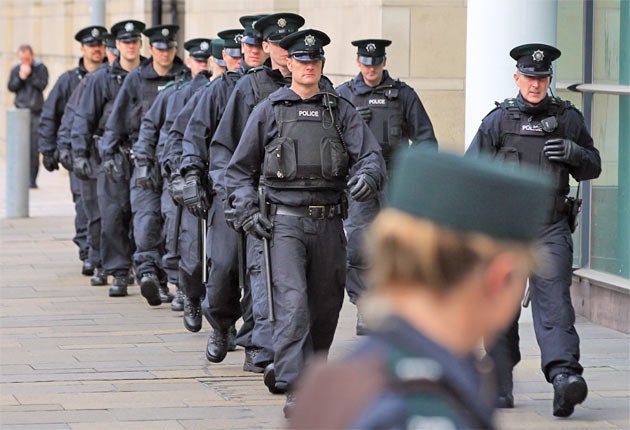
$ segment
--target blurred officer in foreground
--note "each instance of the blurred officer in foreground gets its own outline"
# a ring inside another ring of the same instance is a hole
[[[141,292],[150,306],[158,306],[164,301],[170,302],[173,298],[168,289],[166,275],[162,267],[160,250],[164,245],[162,238],[162,223],[160,207],[161,194],[143,188],[141,183],[151,181],[151,175],[156,175],[157,169],[151,171],[141,158],[136,167],[146,167],[146,169],[134,169],[134,162],[132,158],[132,146],[138,137],[142,118],[149,109],[161,88],[171,81],[182,77],[186,70],[183,61],[176,56],[176,35],[179,28],[177,25],[160,25],[142,31],[149,39],[151,57],[145,60],[126,77],[113,105],[111,114],[105,127],[105,132],[99,146],[103,160],[103,166],[108,182],[120,188],[120,195],[114,197],[117,203],[113,215],[121,220],[131,219],[129,208],[133,214],[133,237],[136,249],[133,255],[134,272],[139,276]],[[110,296],[127,296],[127,277],[122,275],[124,265],[120,265],[115,276],[116,289],[110,289]],[[125,241],[119,234],[107,239]],[[127,184],[127,192],[122,188]],[[127,251],[120,247],[119,251]]]
[[[572,233],[580,203],[567,197],[569,192],[569,174],[578,181],[597,178],[601,171],[600,157],[580,112],[569,102],[547,94],[552,74],[552,62],[562,54],[554,47],[542,44],[527,44],[511,49],[510,56],[517,61],[514,79],[519,91],[517,98],[507,99],[485,117],[467,152],[468,155],[489,154],[499,162],[513,166],[526,165],[553,176],[555,188],[555,210],[552,219],[538,231],[538,238],[549,250],[547,270],[535,272],[530,278],[530,285],[533,319],[536,337],[541,350],[542,370],[548,382],[554,386],[553,415],[565,418],[573,413],[575,405],[585,401],[588,386],[582,376],[583,369],[579,362],[579,338],[574,326],[575,315],[570,296],[570,287],[572,280]],[[518,315],[507,332],[498,338],[489,353],[496,362],[499,385],[498,406],[510,408],[514,405],[512,389],[512,369],[520,361]]]
[[[91,250],[99,252],[96,272],[91,280],[91,285],[96,286],[107,285],[107,274],[115,276],[110,294],[115,296],[129,283],[133,282],[129,274],[131,265],[130,220],[130,209],[124,198],[128,193],[123,185],[108,181],[102,167],[102,160],[98,147],[117,95],[127,74],[138,66],[143,58],[140,56],[141,40],[141,32],[145,27],[141,21],[125,20],[112,25],[110,34],[115,38],[115,45],[119,55],[113,62],[93,73],[85,83],[86,87],[76,110],[72,125],[71,136],[73,171],[78,178],[83,179],[80,183],[83,199],[98,203],[85,206],[90,231],[100,231],[89,236]]]
[[[89,26],[78,31],[75,35],[75,40],[81,43],[81,56],[78,66],[67,71],[59,77],[44,103],[39,124],[39,150],[43,156],[43,164],[46,170],[51,171],[58,169],[58,159],[69,172],[70,187],[75,208],[75,234],[73,241],[79,248],[79,257],[82,262],[82,274],[86,276],[93,276],[97,262],[94,257],[90,258],[90,249],[87,238],[88,234],[88,222],[81,195],[80,182],[72,171],[72,156],[69,136],[62,142],[58,135],[67,104],[73,92],[85,76],[99,68],[103,63],[105,51],[102,36],[108,29],[100,26]],[[66,119],[71,126],[72,113]]]
[[[344,295],[346,253],[342,219],[348,206],[345,200],[346,181],[351,167],[355,173],[349,181],[351,198],[366,200],[377,194],[385,180],[385,168],[378,144],[364,122],[351,104],[338,97],[333,91],[320,91],[324,59],[323,47],[330,43],[328,36],[321,31],[310,29],[292,33],[280,41],[280,46],[288,51],[287,66],[292,75],[292,84],[274,92],[251,112],[239,142],[225,172],[226,216],[235,228],[266,242],[263,251],[270,260],[275,321],[272,326],[276,390],[287,393],[285,415],[289,414],[294,402],[293,386],[309,356],[315,351],[326,353],[332,343]]]
[[[358,48],[356,62],[360,72],[355,78],[340,85],[337,89],[339,95],[348,99],[354,104],[380,144],[383,156],[389,169],[393,151],[400,146],[418,145],[437,149],[437,143],[431,122],[416,92],[404,83],[391,77],[385,67],[387,63],[386,48],[391,44],[391,40],[375,39],[353,40],[352,45]],[[364,202],[350,201],[348,218],[344,223],[348,244],[348,255],[346,289],[350,300],[355,306],[365,288],[365,277],[367,265],[361,250],[363,232],[384,204],[382,194]],[[357,316],[356,334],[363,335],[366,329],[359,309]]]
[[[15,94],[14,104],[16,108],[22,108],[30,110],[30,188],[37,188],[36,180],[39,169],[38,134],[38,129],[39,119],[44,101],[43,92],[47,85],[49,77],[47,67],[40,61],[34,57],[33,51],[31,46],[27,44],[19,45],[18,52],[20,63],[11,69],[8,85],[8,89]]]
[[[539,228],[549,218],[553,203],[553,189],[550,183],[533,172],[516,171],[498,166],[487,160],[474,160],[413,148],[402,150],[397,159],[391,180],[388,207],[379,214],[370,228],[367,238],[373,283],[366,301],[370,337],[341,362],[326,365],[322,360],[312,366],[301,381],[294,413],[291,417],[290,428],[358,428],[367,429],[414,428],[439,429],[472,428],[493,429],[494,397],[491,360],[478,360],[474,357],[482,338],[496,334],[510,324],[522,298],[527,276],[538,255],[533,243]]]

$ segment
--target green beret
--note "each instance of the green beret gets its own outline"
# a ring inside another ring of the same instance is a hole
[[[551,179],[531,170],[510,168],[490,159],[480,158],[463,158],[452,154],[431,152],[417,148],[408,148],[397,153],[389,189],[389,207],[405,212],[413,216],[429,220],[437,224],[464,232],[477,232],[499,239],[528,242],[537,237],[543,225],[550,222],[555,201],[555,192]]]

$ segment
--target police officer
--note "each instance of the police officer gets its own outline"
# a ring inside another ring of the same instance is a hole
[[[28,109],[30,112],[30,188],[37,188],[36,180],[39,169],[38,136],[38,127],[39,119],[44,101],[43,92],[48,84],[48,70],[44,63],[35,58],[32,47],[27,44],[22,44],[18,49],[18,55],[20,63],[11,69],[8,85],[8,90],[15,93],[14,104],[16,108]],[[49,165],[54,165],[55,160],[49,157],[47,161]]]
[[[237,145],[248,117],[255,106],[265,99],[274,91],[291,83],[290,73],[287,67],[287,51],[277,43],[285,36],[297,31],[305,22],[303,17],[292,13],[277,13],[258,18],[252,25],[253,30],[261,36],[263,51],[269,56],[270,66],[264,65],[249,69],[244,77],[240,80],[228,102],[225,115],[211,143],[211,172],[217,195],[222,198],[215,200],[217,212],[223,212],[225,196],[224,171]],[[245,338],[245,355],[244,370],[261,373],[269,366],[265,380],[268,387],[272,392],[277,392],[273,378],[269,373],[273,368],[272,329],[267,318],[268,314],[264,280],[262,276],[260,257],[262,250],[261,241],[249,235],[245,240],[246,254],[240,258],[245,261],[251,295],[250,301],[248,291],[244,291],[244,303],[251,304],[251,309],[247,309],[246,315],[252,314],[254,324],[250,335]],[[218,353],[222,344],[214,337],[215,347]],[[239,260],[233,256],[232,265],[237,264]],[[234,232],[228,230],[229,237],[234,237]],[[222,228],[227,224],[218,221]],[[213,345],[209,342],[209,352]],[[219,357],[221,354],[210,354]]]
[[[207,216],[209,221],[207,246],[208,272],[205,300],[200,306],[213,329],[209,336],[206,351],[206,358],[212,362],[222,362],[228,351],[234,349],[234,343],[243,346],[246,352],[243,370],[262,372],[253,365],[254,352],[251,339],[254,325],[251,303],[251,296],[248,282],[243,282],[243,293],[242,300],[239,285],[238,253],[240,237],[225,223],[222,204],[225,194],[213,187],[213,193],[217,193],[211,203],[202,178],[208,175],[208,165],[221,155],[208,149],[222,124],[233,122],[232,100],[252,91],[241,93],[239,89],[244,75],[259,69],[268,57],[262,49],[262,35],[253,28],[253,23],[265,15],[249,16],[238,19],[244,29],[233,37],[234,42],[239,42],[243,57],[238,75],[227,71],[224,81],[217,81],[210,86],[207,94],[203,94],[187,126],[182,142],[182,161],[180,171],[185,178],[189,196],[197,196],[186,200],[188,211],[198,216]],[[222,180],[215,175],[223,173],[210,165],[210,174],[213,184]],[[244,320],[243,324],[233,341],[234,325],[240,316]],[[218,33],[225,40],[226,34]]]
[[[548,218],[553,202],[553,186],[534,172],[517,172],[496,166],[490,161],[474,160],[412,148],[402,150],[393,170],[388,206],[375,219],[368,236],[373,284],[367,299],[374,312],[369,322],[371,336],[339,363],[313,365],[301,382],[289,428],[442,429],[493,429],[492,364],[476,358],[478,345],[483,337],[492,335],[509,325],[519,305],[527,276],[537,256],[534,244],[538,229]]]
[[[142,185],[157,169],[146,164],[147,160],[139,159],[135,166],[139,168],[134,170],[131,155],[131,147],[138,137],[141,119],[151,106],[160,88],[169,82],[182,76],[186,69],[183,61],[175,56],[177,43],[175,39],[179,27],[175,25],[160,25],[144,30],[143,34],[149,38],[151,57],[143,62],[127,76],[116,98],[101,141],[99,145],[103,160],[103,168],[109,182],[118,184],[122,189],[123,184],[130,186],[130,192],[120,191],[120,195],[114,198],[121,203],[115,210],[121,219],[127,218],[127,210],[130,199],[133,216],[133,235],[136,249],[133,255],[134,268],[140,279],[141,292],[151,306],[159,306],[163,301],[171,301],[173,297],[168,290],[166,276],[161,265],[160,248],[163,244],[161,234],[160,193],[145,189]],[[116,288],[113,295],[122,296],[127,295],[126,277],[122,276],[123,268],[119,267],[115,276]],[[112,235],[108,240],[122,240],[118,235]]]
[[[103,64],[104,56],[104,50],[102,34],[106,32],[106,28],[99,26],[89,26],[78,31],[75,35],[75,40],[80,43],[82,56],[77,67],[67,71],[60,76],[52,89],[43,105],[39,126],[39,150],[43,155],[43,163],[46,170],[51,171],[58,169],[57,154],[60,162],[69,171],[70,187],[75,208],[75,234],[73,241],[79,248],[79,257],[82,262],[82,274],[86,276],[93,276],[96,262],[93,255],[90,259],[90,250],[87,238],[88,233],[87,220],[81,197],[79,181],[72,172],[72,155],[68,138],[63,145],[58,140],[58,133],[67,103],[76,87],[86,74],[94,71]],[[69,122],[71,116],[66,118]]]
[[[386,47],[391,44],[391,40],[377,39],[364,39],[351,42],[357,49],[356,63],[360,71],[355,78],[340,85],[337,89],[339,95],[352,101],[380,144],[383,156],[389,169],[391,157],[395,149],[400,146],[417,145],[438,148],[431,122],[422,103],[414,90],[403,82],[390,76],[386,68]],[[383,195],[365,202],[350,201],[349,218],[344,222],[348,243],[348,255],[346,288],[350,301],[355,305],[365,289],[365,273],[367,268],[365,259],[361,252],[363,231],[374,218],[383,204]],[[357,335],[364,335],[366,329],[362,319],[362,314],[358,310],[356,331]]]
[[[108,181],[101,167],[102,160],[98,148],[98,142],[102,137],[116,97],[127,74],[138,66],[143,58],[140,56],[141,40],[141,33],[145,26],[141,21],[127,20],[114,24],[109,32],[115,39],[115,45],[119,55],[115,61],[98,70],[86,80],[86,86],[74,116],[71,133],[71,143],[73,159],[73,171],[78,178],[83,179],[80,183],[82,199],[93,203],[86,205],[86,213],[88,220],[90,246],[93,252],[98,252],[96,271],[90,283],[95,286],[107,285],[107,274],[118,275],[119,279],[114,281],[110,294],[116,295],[121,293],[123,285],[133,282],[129,274],[131,258],[131,250],[129,225],[130,219],[123,199],[118,199],[126,193],[122,185]],[[101,211],[106,215],[101,218]]]
[[[331,42],[328,36],[321,31],[310,29],[292,33],[280,41],[280,46],[288,51],[287,67],[292,74],[292,86],[281,88],[262,101],[251,113],[239,142],[225,172],[225,186],[227,191],[226,216],[238,230],[271,243],[269,252],[275,316],[273,327],[273,343],[276,389],[288,392],[285,415],[294,403],[293,385],[313,351],[327,352],[332,342],[343,300],[345,277],[345,241],[342,219],[346,205],[344,201],[347,177],[351,167],[355,173],[351,181],[350,196],[363,201],[378,193],[385,179],[385,168],[378,144],[364,122],[351,105],[332,92],[320,91],[324,57],[323,47]]]
[[[227,71],[195,92],[180,110],[169,129],[165,152],[165,176],[169,181],[169,189],[173,198],[182,208],[190,201],[206,203],[206,187],[194,187],[185,202],[183,197],[185,180],[180,171],[182,152],[182,140],[188,131],[201,131],[199,145],[203,145],[203,150],[206,155],[206,139],[210,139],[212,133],[222,114],[226,102],[236,82],[240,77],[242,28],[218,32],[219,36],[223,42],[222,59],[226,65]],[[201,303],[206,293],[205,285],[201,282],[203,271],[201,241],[203,233],[201,219],[205,214],[207,206],[182,211],[179,238],[181,254],[179,265],[180,282],[184,293],[184,312],[183,321],[186,329],[193,332],[200,331],[202,324]],[[202,161],[195,170],[200,181],[207,177],[207,166]],[[231,339],[229,348],[234,349],[235,327],[230,327]],[[206,248],[210,247],[210,231],[208,231]]]
[[[552,73],[552,62],[562,54],[554,47],[542,44],[526,44],[511,49],[510,56],[517,61],[514,79],[519,91],[517,98],[507,99],[485,117],[467,152],[472,155],[485,153],[494,156],[500,162],[512,165],[528,165],[555,178],[556,198],[554,218],[539,231],[539,241],[549,249],[546,259],[548,267],[533,274],[530,278],[530,286],[534,328],[541,351],[543,373],[554,389],[553,414],[560,417],[572,415],[575,406],[586,399],[587,385],[582,376],[583,369],[579,362],[579,338],[574,326],[575,315],[570,296],[570,287],[572,279],[572,263],[571,212],[575,209],[567,198],[569,190],[569,174],[578,181],[597,178],[601,171],[600,157],[580,112],[569,102],[548,94]],[[500,407],[513,407],[512,380],[512,369],[520,360],[517,317],[507,332],[497,340],[489,352],[497,363]]]

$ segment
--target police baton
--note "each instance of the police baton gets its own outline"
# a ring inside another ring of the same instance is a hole
[[[199,260],[201,264],[202,268],[202,282],[205,287],[207,280],[207,269],[206,246],[206,241],[207,223],[206,212],[204,212],[204,216],[198,219],[198,250]]]
[[[268,238],[262,238],[265,276],[265,282],[267,291],[268,305],[268,319],[271,323],[275,321],[275,314],[273,300],[273,292],[271,278],[270,246]],[[258,191],[259,203],[259,207],[261,215],[266,218],[268,214],[266,201],[263,187],[259,187]]]
[[[238,274],[239,288],[244,291],[245,287],[246,277],[246,234],[241,231],[238,234],[238,242],[237,246],[238,260]]]
[[[522,306],[523,308],[527,308],[529,306],[531,299],[531,292],[529,284],[528,284],[526,288],[522,302]]]
[[[172,244],[173,254],[178,256],[179,250],[179,234],[180,230],[183,207],[179,203],[175,203],[176,207],[176,214],[173,229],[173,235],[172,235],[174,243]]]

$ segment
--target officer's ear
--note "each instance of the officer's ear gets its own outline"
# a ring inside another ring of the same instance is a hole
[[[189,55],[187,58],[186,56],[185,62],[186,66],[190,69],[192,64],[192,60],[193,61],[191,57]]]
[[[358,55],[355,60],[357,67],[361,68],[361,64],[359,60],[359,59]]]
[[[262,42],[262,47],[263,51],[267,54],[270,54],[270,47],[269,42],[265,41]]]
[[[322,73],[323,73],[325,62],[326,61],[325,58],[322,58]]]
[[[290,56],[288,56],[287,61],[287,67],[290,72],[292,72],[293,58]]]

